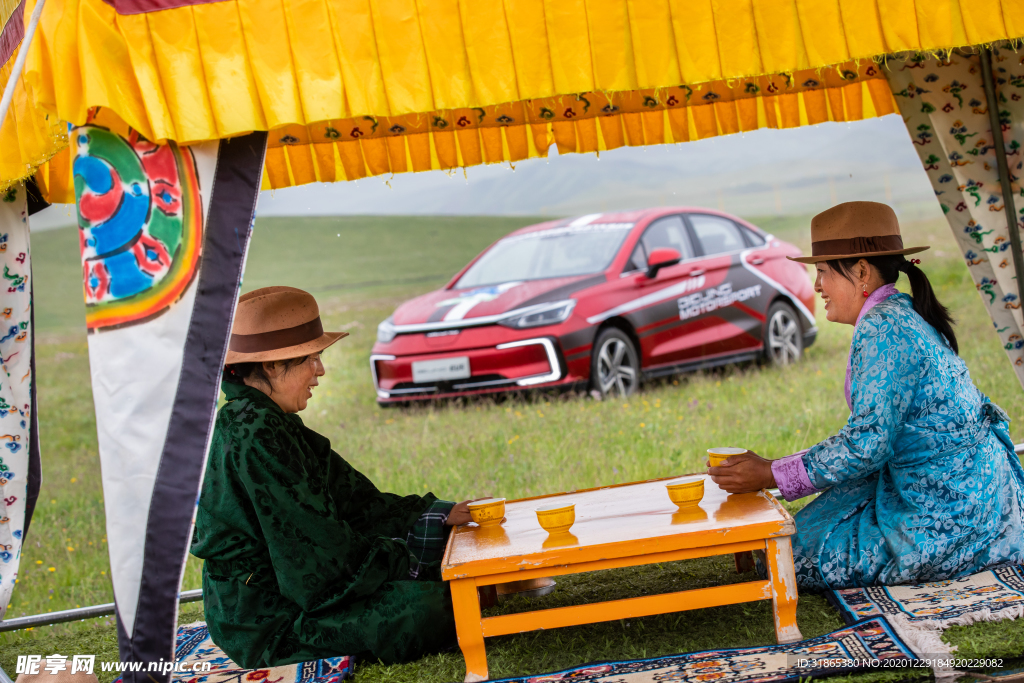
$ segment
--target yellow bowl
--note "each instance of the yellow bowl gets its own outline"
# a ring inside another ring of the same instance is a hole
[[[542,528],[553,534],[563,533],[569,530],[575,522],[575,515],[574,504],[555,504],[538,508],[536,512],[538,520]]]
[[[748,452],[748,450],[743,448],[727,447],[718,447],[716,448],[707,449],[707,453],[710,464],[710,466],[715,467],[719,466],[721,462],[730,457]]]
[[[505,498],[489,498],[473,502],[468,505],[470,514],[473,521],[482,527],[487,527],[500,525],[505,515]]]
[[[704,493],[704,477],[689,477],[671,481],[666,484],[666,489],[671,500],[674,503],[681,509],[696,506],[702,500]]]

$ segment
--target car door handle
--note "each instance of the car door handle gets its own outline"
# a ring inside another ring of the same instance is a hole
[[[694,269],[689,272],[689,277],[696,277],[704,274],[706,270],[702,269]]]
[[[751,259],[750,263],[754,265],[760,265],[764,263],[766,261],[762,258],[758,257],[758,258]]]

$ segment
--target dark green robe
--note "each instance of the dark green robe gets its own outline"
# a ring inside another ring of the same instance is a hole
[[[450,593],[439,575],[440,552],[447,529],[442,522],[453,504],[437,500],[432,494],[401,496],[382,492],[331,449],[329,440],[305,427],[297,414],[285,414],[269,397],[254,388],[225,382],[222,387],[228,401],[218,412],[200,499],[191,552],[203,560],[204,610],[212,639],[236,662],[246,668],[272,666],[346,654],[391,663],[408,661],[455,643]],[[410,552],[410,541],[422,556]]]

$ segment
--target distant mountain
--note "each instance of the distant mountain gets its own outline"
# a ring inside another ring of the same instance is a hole
[[[913,217],[939,214],[932,190],[899,115],[850,123],[829,123],[787,130],[762,130],[675,145],[619,149],[599,154],[558,156],[553,147],[549,159],[533,159],[510,165],[479,166],[450,173],[432,172],[363,179],[355,182],[311,185],[263,193],[259,200],[258,215],[348,215],[371,214],[400,215],[567,215],[658,205],[703,205],[745,215],[812,213],[844,200],[865,199],[888,202]],[[57,215],[42,222],[74,223],[66,207],[55,207],[47,212]]]

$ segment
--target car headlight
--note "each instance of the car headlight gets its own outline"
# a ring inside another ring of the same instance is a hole
[[[518,311],[513,315],[499,321],[500,325],[516,329],[525,329],[564,322],[571,314],[576,304],[576,300],[571,299],[547,304],[542,304]]]
[[[377,341],[381,343],[389,343],[396,337],[396,331],[390,317],[378,324],[377,335]]]

